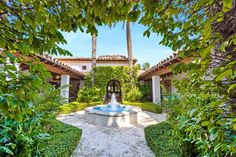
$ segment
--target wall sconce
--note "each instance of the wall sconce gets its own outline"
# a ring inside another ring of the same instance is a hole
[[[57,75],[55,77],[56,80],[60,79],[60,77],[61,76]]]

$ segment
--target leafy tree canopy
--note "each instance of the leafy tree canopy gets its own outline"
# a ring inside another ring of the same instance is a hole
[[[146,62],[142,64],[142,69],[146,70],[150,68],[150,63]]]
[[[78,1],[74,0],[66,0],[59,1],[49,0],[44,0],[40,1],[36,0],[8,0],[0,2],[0,47],[11,50],[18,50],[24,54],[28,54],[32,52],[42,53],[46,52],[50,54],[69,54],[69,52],[64,50],[57,46],[58,43],[66,43],[60,31],[76,31],[79,29],[83,32],[85,28],[87,33],[97,33],[95,25],[101,25],[106,24],[110,26],[120,20],[125,20],[128,14],[134,21],[138,16],[140,12],[131,9],[133,2],[125,0],[106,0],[108,1],[94,0],[89,1],[85,0]]]
[[[176,67],[177,72],[189,70],[189,76],[192,83],[188,85],[199,88],[201,84],[210,84],[214,87],[218,87],[218,92],[225,96],[228,102],[232,103],[236,103],[236,98],[235,63],[236,55],[235,51],[236,39],[236,0],[197,0],[193,1],[187,0],[164,0],[160,1],[150,0],[143,0],[142,14],[143,16],[139,22],[149,27],[143,34],[149,37],[151,32],[152,32],[162,35],[163,39],[160,43],[171,48],[175,51],[179,51],[180,57],[192,57],[196,61],[187,66],[181,65]],[[195,82],[200,80],[200,84]],[[205,90],[209,90],[209,88],[205,88]]]

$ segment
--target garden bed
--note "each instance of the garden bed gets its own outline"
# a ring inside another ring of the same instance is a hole
[[[144,129],[145,135],[146,140],[148,145],[154,153],[156,156],[167,157],[182,157],[183,155],[183,151],[182,147],[180,143],[177,139],[173,138],[172,133],[172,129],[169,123],[167,122],[163,122],[158,124],[149,126]]]
[[[101,102],[90,102],[92,103],[80,102],[75,101],[70,103],[69,103],[59,107],[58,110],[58,114],[68,114],[70,113],[79,111],[85,109],[87,107],[99,105],[103,104],[103,102],[99,101]]]
[[[43,141],[39,141],[37,145],[38,149],[38,154],[39,152],[40,156],[51,157],[64,157],[69,156],[72,154],[76,147],[79,142],[82,132],[82,130],[73,126],[63,123],[53,118],[51,119],[46,119],[44,123],[46,123],[44,126],[44,127],[49,135],[49,139]]]
[[[149,111],[155,113],[162,113],[163,110],[161,106],[160,105],[149,102],[133,102],[123,101],[124,106],[125,105],[129,105],[139,107],[143,109],[144,110]]]

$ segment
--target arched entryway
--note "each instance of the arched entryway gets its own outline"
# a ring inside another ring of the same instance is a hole
[[[110,80],[107,84],[106,91],[106,101],[109,101],[111,98],[112,93],[115,93],[117,101],[121,102],[122,100],[121,90],[121,86],[120,81],[116,79],[114,79]]]

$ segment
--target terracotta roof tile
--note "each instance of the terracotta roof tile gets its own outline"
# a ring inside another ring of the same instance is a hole
[[[145,71],[138,76],[140,78],[141,78],[150,73],[156,70],[161,67],[166,65],[167,64],[171,64],[171,61],[176,60],[180,58],[176,53],[173,53],[173,55],[168,57],[168,58],[165,59],[161,61],[155,65]]]

